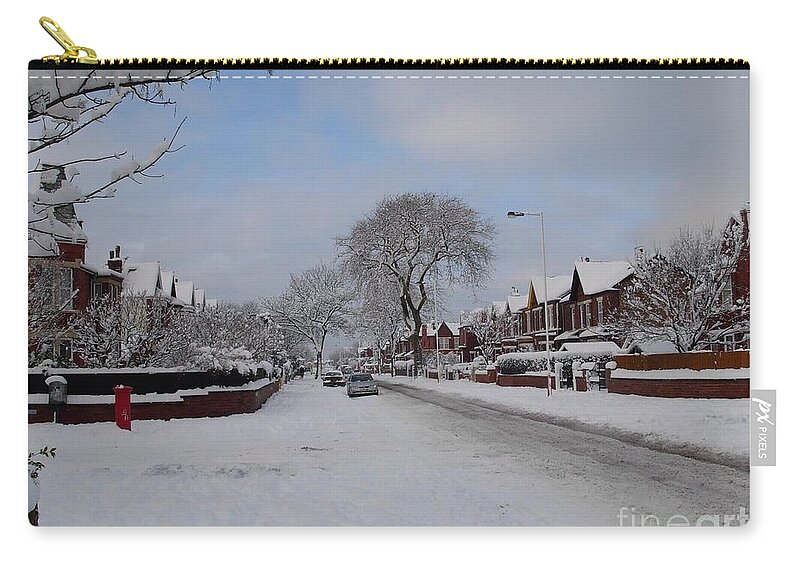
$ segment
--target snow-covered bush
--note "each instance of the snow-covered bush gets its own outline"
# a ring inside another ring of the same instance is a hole
[[[519,353],[510,353],[499,356],[497,360],[498,373],[510,375],[531,372],[546,371],[548,367],[547,352],[521,352]],[[560,362],[564,365],[562,371],[563,379],[572,380],[572,361],[589,362],[599,362],[603,366],[614,358],[611,351],[607,352],[554,351],[550,353],[555,368],[555,363]]]
[[[259,368],[268,369],[268,373],[272,373],[273,367],[267,362],[256,362],[253,358],[251,353],[243,348],[232,348],[198,347],[188,361],[188,367],[209,371],[214,370],[226,372],[236,371],[243,376],[256,375]]]
[[[396,360],[393,362],[394,370],[397,371],[403,371],[407,373],[413,369],[414,365],[414,360]]]

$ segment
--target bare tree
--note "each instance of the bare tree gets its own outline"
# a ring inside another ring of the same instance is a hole
[[[462,325],[468,326],[474,335],[484,357],[490,362],[495,361],[495,352],[497,344],[501,342],[508,327],[508,317],[504,314],[498,314],[494,306],[487,308],[479,308],[471,311],[467,311],[462,314]]]
[[[619,309],[611,313],[609,329],[629,342],[667,341],[672,343],[680,353],[703,349],[730,333],[749,333],[749,298],[734,298],[731,279],[747,243],[739,225],[729,225],[721,232],[708,225],[697,232],[685,230],[675,237],[667,249],[642,254],[633,264],[635,272],[631,284],[623,292]]]
[[[423,361],[419,336],[427,304],[431,298],[430,285],[435,271],[439,287],[466,286],[481,286],[486,282],[493,257],[494,224],[479,214],[459,198],[428,193],[406,193],[387,197],[380,202],[374,211],[356,224],[348,236],[339,240],[342,258],[362,289],[373,287],[377,281],[389,279],[398,285],[398,300],[414,351],[417,368]]]
[[[156,177],[151,170],[164,155],[179,150],[175,143],[178,132],[186,119],[181,120],[171,133],[157,142],[147,156],[133,157],[126,149],[115,149],[89,156],[59,159],[56,149],[62,148],[76,135],[100,124],[125,100],[136,99],[155,105],[175,105],[166,95],[164,87],[171,84],[182,86],[197,77],[212,78],[217,73],[206,70],[157,71],[152,73],[117,71],[82,70],[71,73],[43,71],[29,80],[28,120],[29,189],[29,236],[42,250],[58,254],[56,239],[69,240],[72,236],[57,235],[62,225],[57,224],[56,210],[60,207],[113,196],[119,183],[126,179],[141,184],[142,179]],[[96,168],[100,163],[115,163],[103,182],[91,188],[80,188],[76,179],[82,168]],[[47,183],[62,172],[67,179],[56,186]],[[80,144],[70,147],[80,149]]]
[[[291,274],[289,287],[281,295],[263,300],[265,311],[274,321],[280,327],[307,340],[314,348],[316,359],[316,378],[319,378],[325,341],[329,335],[338,333],[345,327],[354,297],[353,289],[339,266],[321,264],[298,274]]]
[[[362,289],[360,302],[355,312],[353,323],[354,332],[366,341],[377,353],[378,363],[382,364],[383,351],[387,346],[393,360],[396,344],[406,329],[405,320],[402,313],[399,295],[399,288],[396,282],[385,279],[373,283],[371,288]]]

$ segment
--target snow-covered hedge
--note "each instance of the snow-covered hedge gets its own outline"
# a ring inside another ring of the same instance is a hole
[[[509,353],[498,356],[497,364],[498,373],[511,375],[516,374],[523,374],[527,372],[546,371],[548,366],[547,353],[542,351],[540,352],[529,352]],[[572,380],[572,365],[573,361],[588,362],[600,362],[603,366],[614,358],[612,352],[599,352],[589,351],[585,352],[575,351],[552,351],[551,357],[554,364],[560,362],[564,365],[562,375],[565,380]]]
[[[394,360],[393,365],[395,371],[402,370],[407,372],[413,369],[414,365],[414,360]]]
[[[267,361],[256,362],[253,358],[251,353],[243,348],[229,348],[199,347],[191,357],[188,364],[190,368],[205,370],[217,370],[228,372],[235,370],[242,375],[256,375],[259,369],[264,369],[267,376],[271,375],[274,367]]]

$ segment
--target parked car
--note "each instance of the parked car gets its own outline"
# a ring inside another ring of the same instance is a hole
[[[337,370],[330,370],[332,371],[325,372],[322,378],[323,386],[344,386],[346,383],[344,376],[342,372]]]
[[[376,379],[371,374],[357,373],[353,373],[350,377],[347,383],[346,388],[347,395],[351,397],[362,394],[371,394],[378,395],[379,391]]]

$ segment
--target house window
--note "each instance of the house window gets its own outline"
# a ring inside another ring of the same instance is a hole
[[[65,309],[74,309],[73,286],[72,268],[58,268],[55,279],[54,302],[55,306]]]
[[[570,307],[570,330],[574,330],[577,328],[576,325],[576,313],[575,306],[573,305],[571,306]]]
[[[604,314],[604,310],[603,299],[602,297],[597,299],[597,321],[598,325],[602,325],[603,324]]]
[[[98,299],[102,297],[102,285],[96,282],[93,286],[93,297],[94,299]]]
[[[450,338],[448,337],[439,337],[438,341],[438,345],[439,349],[447,349],[451,348]]]
[[[591,300],[582,306],[581,315],[581,327],[586,328],[591,326]]]
[[[549,330],[554,328],[558,325],[555,321],[555,304],[551,304],[547,306],[547,311],[548,323],[544,323],[546,327],[549,323]]]
[[[721,290],[720,298],[723,303],[733,303],[733,296],[732,277],[725,280],[726,281]]]

